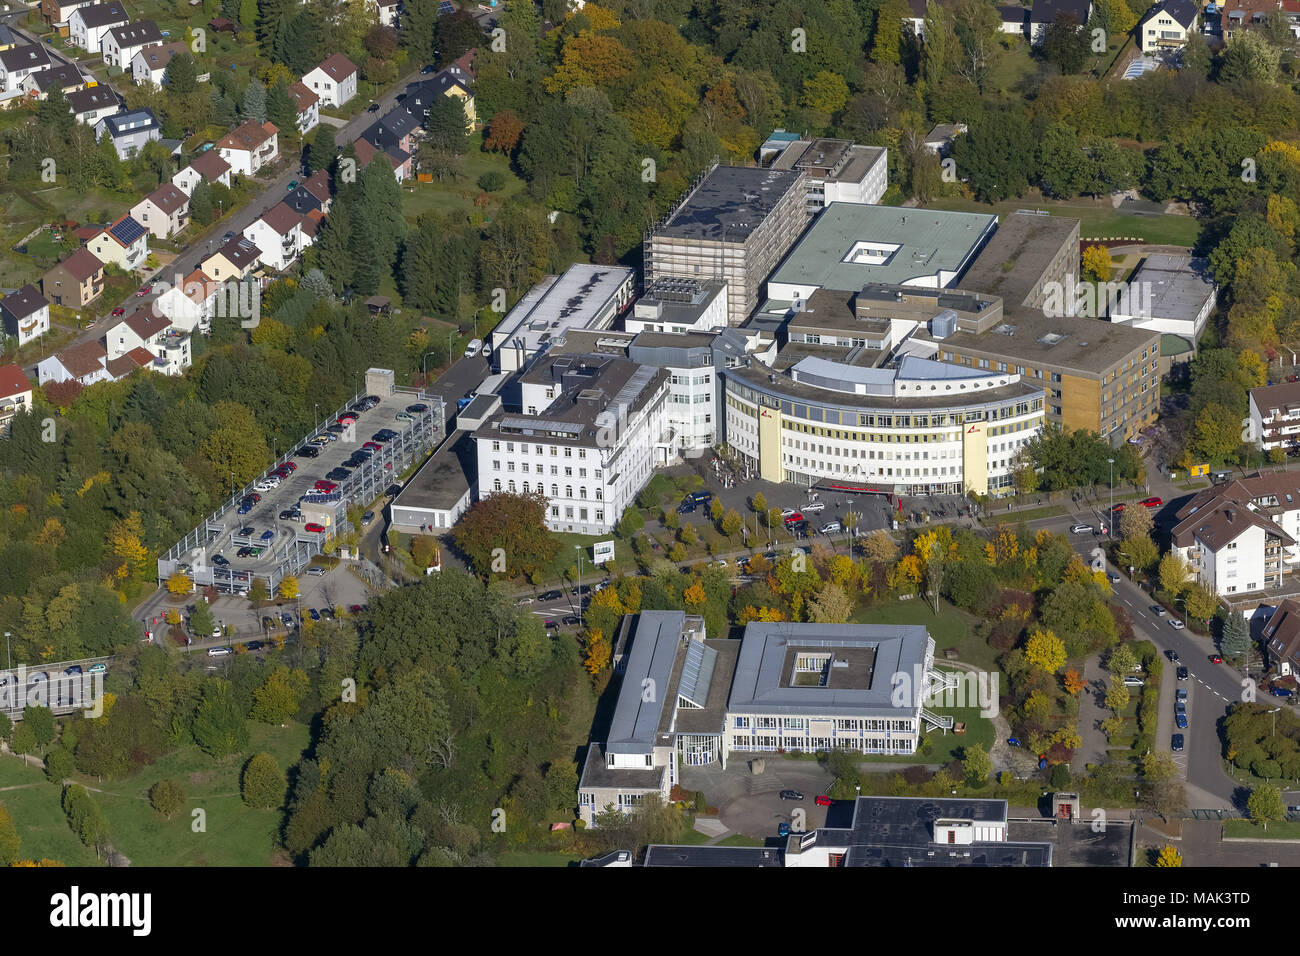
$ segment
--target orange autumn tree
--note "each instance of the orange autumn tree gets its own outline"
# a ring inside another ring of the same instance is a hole
[[[1077,696],[1080,691],[1084,688],[1085,682],[1076,669],[1070,668],[1065,673],[1063,678],[1065,690],[1072,696]]]
[[[600,630],[593,630],[588,633],[586,643],[586,651],[584,659],[584,666],[588,673],[594,677],[601,673],[608,666],[612,653],[612,648]]]

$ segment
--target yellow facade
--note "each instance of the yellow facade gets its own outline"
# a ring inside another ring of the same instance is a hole
[[[984,422],[976,422],[965,425],[963,436],[963,475],[964,491],[984,495],[988,494],[987,441]]]
[[[758,430],[760,454],[759,458],[760,474],[763,479],[777,482],[784,481],[782,458],[782,417],[780,409],[760,406],[759,410]]]

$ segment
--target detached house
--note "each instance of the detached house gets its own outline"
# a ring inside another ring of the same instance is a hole
[[[40,100],[46,99],[51,90],[58,88],[65,96],[85,88],[87,79],[75,64],[52,64],[49,69],[29,74],[22,82],[20,88],[23,92]]]
[[[236,236],[202,262],[200,267],[205,274],[220,283],[246,278],[257,266],[261,257],[260,249],[256,244],[242,236]]]
[[[0,366],[0,436],[7,433],[15,415],[31,409],[33,389],[31,384],[19,366],[15,364]]]
[[[106,350],[99,342],[93,340],[62,350],[38,363],[38,383],[43,386],[52,382],[59,383],[72,380],[85,387],[111,378],[105,364]]]
[[[171,321],[152,305],[146,308],[138,310],[109,330],[105,337],[109,362],[127,355],[138,348],[144,348],[152,357],[153,370],[168,375],[181,375],[191,362],[189,335],[173,328]]]
[[[52,65],[50,58],[44,47],[32,44],[14,46],[0,53],[0,92],[16,92],[22,89],[25,80],[34,75],[50,69]]]
[[[91,5],[95,0],[41,0],[39,7],[42,20],[48,26],[65,28],[60,35],[66,35],[69,20],[73,11]]]
[[[103,291],[104,263],[85,247],[78,249],[46,272],[42,279],[42,291],[46,298],[56,305],[77,308],[86,306]]]
[[[104,85],[99,85],[77,90],[67,95],[70,110],[78,122],[94,128],[104,119],[117,113],[121,108],[121,103],[115,91]],[[96,132],[97,140],[102,134],[102,129]]]
[[[197,330],[203,334],[208,334],[222,286],[200,269],[196,269],[175,284],[168,287],[154,301],[153,306],[156,311],[167,318],[178,331],[192,333]]]
[[[130,62],[133,82],[137,85],[149,85],[159,88],[165,84],[166,71],[173,57],[181,53],[189,53],[189,47],[184,42],[173,42],[160,45],[150,46],[136,52]]]
[[[73,45],[93,53],[99,53],[104,35],[112,28],[126,24],[130,20],[120,0],[111,0],[111,2],[86,5],[75,9],[69,17],[69,40]]]
[[[138,203],[130,212],[133,217],[148,229],[155,238],[164,239],[185,229],[189,223],[189,197],[175,185],[169,182],[161,186]]]
[[[467,129],[472,130],[477,121],[475,99],[471,88],[472,77],[465,69],[452,65],[427,80],[416,85],[411,89],[402,105],[411,111],[422,125],[426,124],[429,108],[443,96],[454,97],[461,100],[466,117]]]
[[[300,134],[304,136],[319,124],[319,97],[300,81],[290,86],[288,92],[294,102],[297,116],[296,125]]]
[[[1029,38],[1034,45],[1041,44],[1048,28],[1062,16],[1071,19],[1081,28],[1088,24],[1092,8],[1091,0],[1034,0],[1029,20]]]
[[[243,236],[259,248],[261,263],[278,271],[283,271],[298,257],[304,245],[301,227],[302,216],[282,201],[244,229]]]
[[[379,149],[396,147],[408,153],[412,152],[414,136],[420,125],[415,116],[404,107],[397,107],[373,124],[362,133],[363,138]]]
[[[125,70],[130,68],[132,59],[136,53],[145,48],[162,45],[164,40],[159,29],[152,20],[142,20],[137,22],[114,27],[104,34],[100,43],[100,52],[105,63],[110,66],[116,66]]]
[[[1154,53],[1162,50],[1180,48],[1185,44],[1190,34],[1195,32],[1199,11],[1198,5],[1190,0],[1162,0],[1147,13],[1140,23],[1137,32],[1139,47],[1143,53]]]
[[[277,127],[269,122],[260,123],[250,120],[222,138],[217,144],[216,149],[235,173],[252,176],[263,167],[274,164],[279,159]]]
[[[34,285],[28,284],[0,300],[0,317],[3,321],[4,332],[9,336],[16,338],[19,346],[24,345],[48,331],[50,326],[49,303]]]
[[[318,95],[324,105],[336,108],[343,106],[355,96],[357,91],[357,68],[347,57],[340,53],[335,53],[302,77],[302,83]]]
[[[129,272],[142,267],[148,252],[148,230],[129,214],[124,216],[88,241],[86,247],[104,264],[114,264]]]
[[[105,132],[109,135],[120,158],[126,160],[134,157],[147,142],[160,139],[160,124],[150,109],[144,108],[105,116],[94,125],[94,132],[97,140],[101,140]]]
[[[205,181],[210,185],[217,183],[229,187],[231,167],[218,153],[214,148],[197,155],[189,165],[182,169],[172,178],[172,182],[188,196],[192,196],[193,192],[199,181]]]
[[[366,169],[376,157],[382,157],[393,171],[395,178],[400,182],[410,177],[412,170],[412,155],[398,147],[392,146],[382,149],[375,146],[363,138],[359,138],[353,144],[357,157],[358,169]]]
[[[328,171],[318,170],[289,193],[284,201],[294,211],[303,215],[315,210],[327,215],[332,201],[331,197]]]
[[[366,0],[367,8],[374,10],[376,14],[376,19],[378,24],[396,29],[398,22],[398,17],[401,6],[401,0]]]

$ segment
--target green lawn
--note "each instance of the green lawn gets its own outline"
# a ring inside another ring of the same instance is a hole
[[[1242,819],[1224,821],[1224,838],[1242,838],[1292,840],[1300,840],[1300,822],[1282,821],[1268,823],[1267,829],[1250,821]]]
[[[929,208],[1006,216],[1024,207],[1046,210],[1053,215],[1077,217],[1081,220],[1081,239],[1136,237],[1153,244],[1166,244],[1190,247],[1196,243],[1202,225],[1193,217],[1173,215],[1131,215],[1114,211],[1108,200],[1097,201],[1084,198],[1069,200],[1054,200],[1025,198],[990,204],[959,198],[942,197],[930,201]]]
[[[896,625],[924,625],[936,643],[936,662],[943,664],[943,651],[951,647],[957,649],[960,662],[990,670],[997,670],[995,651],[974,636],[973,627],[977,620],[940,599],[939,614],[935,614],[928,602],[918,597],[910,600],[861,608],[850,617],[850,622]]]
[[[524,188],[524,182],[511,171],[508,160],[502,155],[485,153],[473,147],[465,156],[462,174],[454,180],[421,183],[412,181],[403,190],[403,214],[411,224],[425,211],[434,210],[461,220],[468,219],[474,214],[485,215],[489,220],[505,200],[518,193]],[[476,185],[480,175],[492,171],[501,173],[505,178],[505,188],[488,195],[491,201],[483,211],[476,209],[473,202],[483,191]]]
[[[110,781],[82,778],[107,816],[111,842],[137,866],[267,866],[274,860],[281,818],[280,810],[255,810],[243,806],[239,790],[239,774],[249,755],[264,750],[274,755],[283,771],[288,769],[308,746],[310,734],[305,724],[270,727],[250,722],[251,738],[249,752],[228,761],[214,761],[193,746],[182,748],[131,778]],[[23,840],[23,857],[48,857],[73,865],[95,865],[95,855],[73,837],[60,807],[60,789],[47,782],[39,768],[24,768],[20,760],[0,759],[0,799],[8,805]],[[148,789],[165,777],[179,781],[186,793],[185,810],[168,822],[149,806]],[[206,832],[194,832],[191,813],[200,808],[206,813]]]

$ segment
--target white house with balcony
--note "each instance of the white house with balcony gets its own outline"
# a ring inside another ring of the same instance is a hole
[[[172,322],[152,305],[136,311],[106,332],[105,339],[108,361],[118,359],[141,347],[153,356],[153,369],[161,373],[174,376],[182,374],[191,365],[190,336],[172,326]]]
[[[346,104],[357,94],[358,69],[343,53],[334,53],[302,77],[302,83],[318,96],[324,106],[338,108]]]
[[[221,284],[210,278],[200,269],[196,269],[184,277],[178,275],[162,283],[166,288],[162,289],[153,304],[154,309],[171,321],[173,329],[188,333],[198,332],[208,334],[221,290]]]
[[[254,175],[263,167],[274,164],[279,159],[278,144],[278,128],[270,122],[258,123],[251,119],[218,141],[216,148],[221,158],[228,163],[233,172],[249,176]]]
[[[243,230],[243,236],[258,247],[262,264],[278,271],[283,271],[297,259],[305,245],[301,226],[303,217],[282,201],[269,210]]]
[[[1254,388],[1249,391],[1250,440],[1262,450],[1267,451],[1277,448],[1289,454],[1300,448],[1300,381]]]
[[[49,302],[34,285],[28,284],[0,300],[0,316],[3,320],[3,327],[5,334],[17,340],[19,346],[24,345],[48,331],[50,327]]]
[[[51,69],[52,65],[50,58],[44,47],[35,44],[15,45],[0,52],[0,92],[16,92],[33,76]]]
[[[104,35],[111,29],[129,23],[130,19],[122,3],[116,0],[110,2],[93,4],[76,8],[68,18],[68,39],[71,44],[92,53],[99,53]]]
[[[32,406],[33,387],[20,367],[16,364],[0,366],[0,436],[7,432],[14,416],[19,413],[30,410]]]
[[[1196,580],[1219,595],[1228,598],[1283,586],[1300,562],[1300,481],[1286,472],[1263,474],[1218,484],[1197,494],[1177,512],[1170,550],[1190,567]]]

